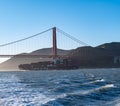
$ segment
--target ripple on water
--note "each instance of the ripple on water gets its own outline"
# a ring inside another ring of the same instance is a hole
[[[119,92],[120,94],[119,83],[119,79],[120,77],[113,79],[110,80],[108,73],[102,73],[100,69],[99,74],[91,70],[87,72],[86,70],[83,75],[83,70],[82,72],[77,70],[78,71],[73,70],[75,71],[62,71],[57,73],[57,71],[49,72],[51,71],[41,72],[37,72],[39,71],[31,72],[10,73],[1,74],[0,72],[0,106],[81,106],[79,105],[87,106],[91,105],[92,106],[118,106],[120,105]],[[111,74],[113,71],[112,69]],[[113,100],[112,101],[112,102],[109,101]]]

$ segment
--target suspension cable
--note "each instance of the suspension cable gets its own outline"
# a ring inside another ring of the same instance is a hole
[[[11,42],[6,43],[1,45],[0,46],[1,47],[7,46],[13,44],[24,41],[25,40],[32,38],[47,32],[51,30],[52,29],[54,28],[50,28],[46,30],[41,32],[28,37],[21,39]],[[67,37],[75,41],[76,42],[85,46],[90,46],[90,45],[84,42],[83,42],[69,34],[58,28],[57,27],[57,31],[61,33]]]
[[[28,39],[35,37],[42,34],[47,32],[51,30],[53,28],[50,28],[46,30],[41,32],[28,37],[14,41],[0,45],[0,47],[2,47],[6,46],[20,42],[21,42]]]
[[[57,31],[61,33],[67,37],[82,45],[86,46],[90,46],[90,45],[82,41],[81,41],[78,39],[69,34],[58,28],[57,27]]]

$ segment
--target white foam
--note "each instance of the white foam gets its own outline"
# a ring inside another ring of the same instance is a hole
[[[120,106],[120,98],[117,98],[113,101],[108,102],[107,101],[106,106]]]
[[[16,98],[18,97],[14,98],[14,96],[12,99],[12,97],[4,99],[3,98],[0,102],[0,106],[25,106],[29,104],[35,104],[35,106],[38,106],[39,103],[39,106],[43,104],[45,104],[50,101],[54,100],[54,98],[49,98],[44,96],[44,95],[40,95],[32,98],[28,97],[29,98],[20,97]]]
[[[66,93],[69,95],[76,95],[77,94],[86,95],[90,93],[95,92],[101,90],[115,87],[114,84],[107,84],[107,85],[96,88],[88,90],[80,90],[70,93]]]
[[[106,80],[102,79],[98,79],[100,80],[96,80],[95,82],[104,82]]]
[[[0,78],[0,82],[5,83],[3,82],[7,83],[14,82],[19,82],[20,81],[18,77],[14,74],[9,74],[5,75]],[[8,79],[9,79],[9,80],[8,81]]]
[[[81,90],[70,93],[66,93],[55,95],[46,95],[42,94],[39,92],[34,93],[30,94],[31,93],[30,91],[26,92],[22,92],[21,94],[17,95],[11,95],[10,97],[2,99],[0,99],[0,106],[22,106],[31,105],[31,104],[36,106],[40,106],[47,103],[51,101],[53,101],[59,98],[63,98],[67,96],[68,95],[74,95],[79,94],[84,95],[94,92],[101,90],[110,88],[115,87],[114,84],[109,84],[96,88],[90,90],[82,91]],[[120,104],[120,103],[118,103],[114,106],[119,106]]]
[[[104,82],[106,80],[102,79],[100,79],[93,81],[84,83],[81,85],[86,85],[94,83]]]
[[[108,84],[97,88],[86,91],[85,91],[81,94],[87,94],[101,90],[111,88],[115,87],[114,84]]]
[[[107,84],[107,85],[100,87],[102,89],[115,87],[114,84]]]
[[[115,106],[120,106],[120,103],[116,103],[118,104],[115,104]]]
[[[40,106],[47,103],[51,101],[53,101],[59,98],[63,98],[68,95],[64,94],[56,95],[47,95],[49,96],[45,95],[44,95],[40,93],[31,94],[27,93],[29,94],[25,93],[20,94],[22,95],[13,95],[9,97],[2,99],[0,99],[0,106],[25,106],[30,104],[31,105],[32,104],[36,106]]]

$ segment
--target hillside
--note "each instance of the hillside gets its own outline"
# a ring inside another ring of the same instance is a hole
[[[116,56],[120,56],[120,42],[113,42],[111,43],[107,43],[94,47],[87,46],[83,47],[79,47],[73,50],[64,50],[58,49],[58,55],[66,55],[66,54],[71,58],[74,63],[75,64],[81,68],[87,68],[91,67],[95,68],[102,67],[120,67],[120,57],[118,57],[119,59],[117,60],[119,64],[114,64],[115,55]],[[22,57],[15,56],[10,59],[0,64],[0,70],[18,70],[18,66],[21,64],[23,64],[38,63],[36,62],[51,60],[51,58],[44,58]],[[29,53],[29,55],[50,55],[52,52],[52,48],[43,48],[45,49],[40,49]],[[28,55],[27,54],[23,54],[26,55]]]
[[[75,50],[70,52],[69,54],[71,58],[74,62],[75,63],[80,67],[85,67],[83,68],[92,67],[96,67],[94,68],[101,67],[120,67],[120,64],[115,65],[114,62],[114,57],[116,56],[120,56],[120,43],[118,42],[113,42],[111,43],[106,43],[96,47],[80,47],[76,49]]]
[[[18,66],[21,64],[33,63],[31,62],[35,63],[34,62],[44,61],[51,60],[51,58],[41,58],[29,57],[25,56],[27,57],[18,57],[21,55],[23,55],[23,54],[19,54],[17,57],[17,55],[4,62],[0,64],[0,70],[18,70]],[[43,48],[45,49],[40,49],[27,54],[27,53],[25,53],[24,55],[28,55],[28,54],[31,55],[50,55],[52,52],[52,48]],[[69,50],[64,50],[58,49],[58,54],[61,55],[65,55],[69,53]]]
[[[114,55],[120,55],[120,42],[113,42],[111,43],[106,43],[96,47],[97,48],[102,48],[110,52]]]

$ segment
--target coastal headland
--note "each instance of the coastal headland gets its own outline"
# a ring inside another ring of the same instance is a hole
[[[67,65],[71,66],[71,68],[119,68],[120,66],[120,42],[110,42],[112,43],[107,43],[94,47],[89,46],[79,47],[75,49],[71,50],[65,50],[57,49],[59,55],[67,55],[67,59],[69,59],[71,63]],[[31,70],[32,70],[32,68],[30,69],[31,65],[35,64],[32,67],[34,67],[33,70],[36,69],[40,69],[42,67],[38,65],[44,62],[52,61],[53,62],[52,58],[41,58],[35,57],[33,58],[32,56],[30,57],[19,57],[19,56],[24,54],[23,53],[15,56],[14,56],[6,61],[0,64],[0,70],[16,70],[25,69],[19,66],[21,66],[21,65],[25,66],[26,64],[25,70]],[[48,55],[52,53],[51,52],[52,48],[45,48],[43,49],[39,49],[28,54],[30,55]],[[67,67],[62,67],[62,69],[70,69]],[[48,63],[46,64],[50,66],[50,64]],[[27,55],[27,53],[26,53],[23,55]],[[37,65],[37,67],[34,66]]]

